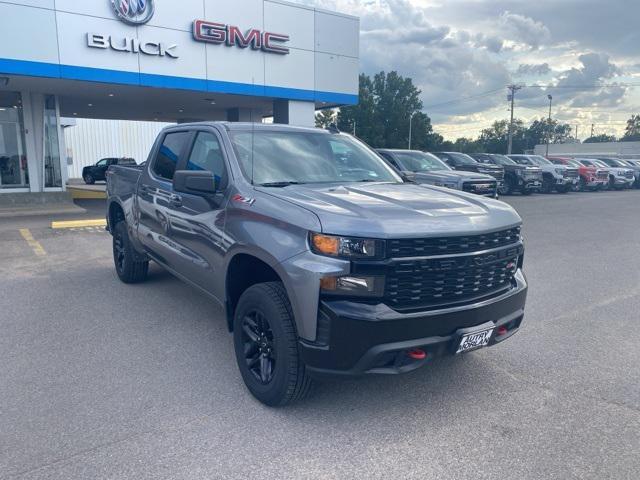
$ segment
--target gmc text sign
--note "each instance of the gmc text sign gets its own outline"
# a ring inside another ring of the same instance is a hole
[[[251,29],[243,33],[238,27],[225,24],[200,20],[196,20],[193,24],[193,35],[195,40],[215,44],[224,44],[228,46],[236,46],[242,48],[250,48],[254,50],[261,50],[265,52],[285,55],[290,53],[290,49],[282,45],[290,40],[290,36],[268,32],[262,32],[257,29]]]

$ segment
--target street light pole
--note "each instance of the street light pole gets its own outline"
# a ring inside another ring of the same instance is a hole
[[[547,132],[546,153],[547,158],[549,154],[549,145],[550,141],[552,124],[551,121],[552,99],[552,95],[549,94],[547,96],[549,100],[549,112],[548,123]]]
[[[413,116],[414,116],[416,112],[413,112],[410,116],[409,128],[409,132],[408,149],[411,150],[412,142],[412,124]]]

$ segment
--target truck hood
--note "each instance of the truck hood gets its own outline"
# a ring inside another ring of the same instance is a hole
[[[430,179],[432,180],[437,179],[446,182],[446,181],[457,182],[461,180],[465,181],[472,180],[487,181],[494,182],[495,178],[489,175],[475,172],[442,170],[433,170],[426,172],[416,172],[411,174],[411,177],[415,179],[419,183],[421,179],[425,180]]]
[[[479,196],[428,185],[375,183],[359,183],[343,185],[294,185],[283,188],[256,188],[258,190],[295,204],[312,212],[319,218],[323,233],[375,238],[392,238],[425,237],[482,233],[511,227],[520,224],[521,220],[515,210],[505,203]]]

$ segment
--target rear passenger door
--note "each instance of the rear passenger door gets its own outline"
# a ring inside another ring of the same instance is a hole
[[[156,148],[149,167],[139,180],[137,200],[139,213],[138,234],[139,238],[154,259],[178,273],[184,271],[184,265],[189,261],[185,259],[186,253],[173,239],[171,215],[176,203],[177,197],[173,190],[173,176],[193,136],[193,132],[188,130],[170,130],[163,135]]]
[[[183,271],[188,278],[206,291],[222,301],[224,283],[223,264],[225,246],[224,237],[225,215],[228,198],[228,170],[226,158],[221,139],[215,130],[204,127],[196,131],[186,152],[184,161],[180,162],[179,169],[195,171],[208,171],[214,174],[218,188],[215,194],[199,194],[179,193],[180,201],[171,206],[172,238],[186,253]]]

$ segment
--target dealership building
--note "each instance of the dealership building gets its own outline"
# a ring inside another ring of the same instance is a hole
[[[269,116],[274,122],[313,126],[315,110],[358,103],[359,20],[354,17],[278,0],[0,0],[0,193],[64,191],[67,178],[66,151],[63,132],[64,118],[76,118],[178,122],[207,120],[260,121]]]

